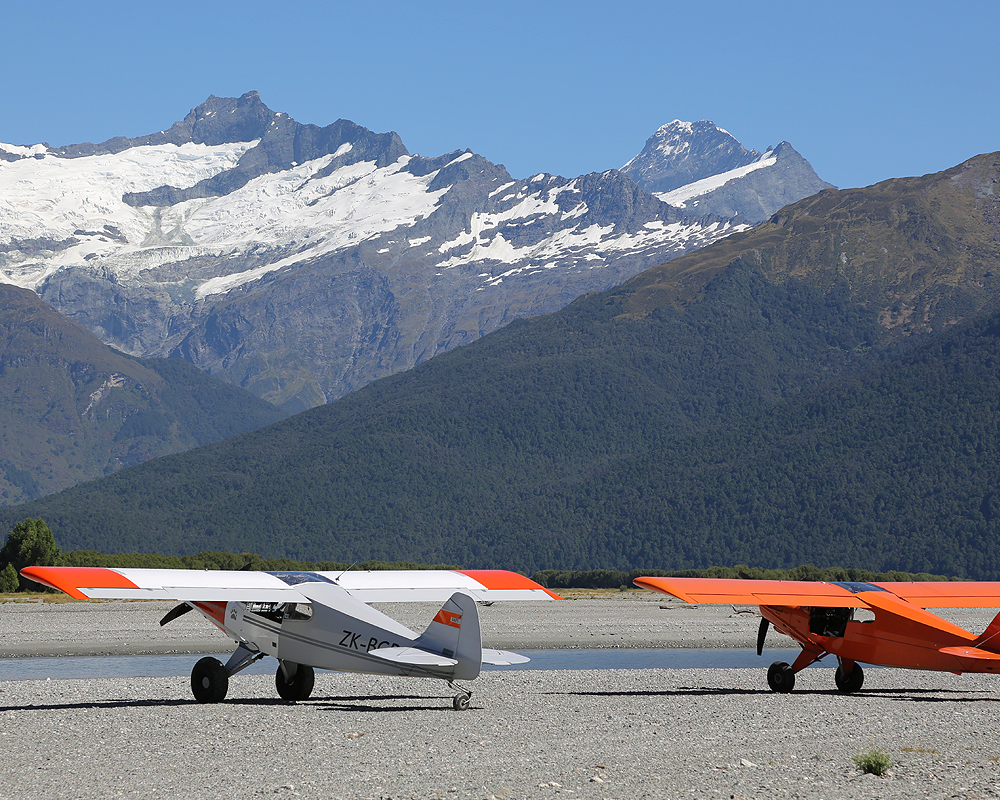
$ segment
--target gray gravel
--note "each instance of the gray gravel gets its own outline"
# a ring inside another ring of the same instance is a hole
[[[219,797],[462,798],[899,798],[992,797],[1000,794],[997,688],[994,681],[977,676],[920,675],[896,670],[870,670],[865,692],[855,697],[835,694],[827,670],[807,670],[792,695],[776,696],[766,690],[759,670],[617,670],[566,672],[489,672],[477,679],[470,711],[454,712],[444,686],[427,680],[320,674],[313,699],[292,705],[277,701],[269,678],[252,676],[234,680],[228,702],[207,707],[192,702],[185,679],[25,681],[0,683],[1,798]],[[899,763],[881,779],[857,773],[851,755],[877,746]]]
[[[436,681],[320,673],[312,699],[294,705],[277,700],[270,677],[234,677],[226,703],[205,706],[194,703],[185,678],[20,681],[0,682],[0,798],[219,797],[432,798],[920,798],[1000,796],[1000,689],[993,678],[870,668],[863,693],[845,697],[833,691],[831,670],[811,669],[799,674],[793,694],[776,695],[767,690],[763,670],[490,671],[473,681],[472,709],[453,712],[447,687]],[[649,646],[687,634],[688,646],[752,646],[758,619],[726,608],[660,608],[660,601],[615,599],[546,604],[499,604],[482,610],[488,645],[535,648],[541,640],[564,646]],[[14,631],[64,635],[68,653],[94,639],[132,648],[138,621],[161,612],[145,602],[22,608],[0,604],[0,637],[9,649]],[[896,762],[886,777],[859,774],[851,755],[876,747]],[[166,644],[184,646],[194,641],[182,633]],[[80,614],[102,615],[98,627]]]

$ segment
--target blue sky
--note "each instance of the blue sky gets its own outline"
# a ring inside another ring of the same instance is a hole
[[[821,177],[841,187],[864,186],[884,179],[940,171],[981,152],[1000,150],[1000,100],[996,36],[1000,26],[1000,4],[992,0],[941,2],[728,2],[509,0],[503,3],[437,2],[222,2],[181,0],[152,5],[114,0],[91,4],[58,0],[43,5],[13,4],[4,11],[0,142],[64,144],[146,134],[168,127],[211,94],[233,97],[255,89],[270,108],[321,127],[343,117],[378,132],[396,130],[410,151],[431,157],[466,147],[505,167],[517,178],[545,171],[569,177],[619,167],[638,152],[658,126],[673,119],[710,119],[757,151],[786,139],[810,161]]]

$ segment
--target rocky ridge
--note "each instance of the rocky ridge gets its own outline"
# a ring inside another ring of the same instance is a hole
[[[757,212],[744,211],[728,183],[716,193],[719,202],[670,204],[642,189],[626,172],[614,170],[569,179],[543,173],[520,180],[470,150],[429,158],[410,154],[396,133],[376,134],[344,119],[322,128],[304,125],[266,107],[254,91],[237,98],[210,98],[168,129],[145,137],[63,147],[0,145],[0,281],[28,288],[107,343],[133,355],[183,358],[292,412],[318,405],[484,335],[518,318],[557,310],[585,292],[609,288],[646,269],[741,229]],[[688,157],[675,171],[690,178],[760,156],[731,138],[730,153],[721,160],[690,146],[707,164],[699,172]],[[697,122],[694,143],[718,137]]]
[[[620,169],[641,187],[663,201],[680,208],[751,224],[763,222],[784,206],[834,186],[819,178],[811,166],[789,143],[784,141],[762,153],[744,148],[731,134],[709,121],[689,122],[677,120],[660,127],[647,141],[644,150]]]

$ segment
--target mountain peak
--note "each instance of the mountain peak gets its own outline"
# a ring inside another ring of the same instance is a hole
[[[762,153],[745,148],[732,134],[708,120],[693,122],[674,120],[661,126],[647,141],[643,150],[620,170],[646,191],[671,205],[752,224],[765,220],[781,207],[832,186],[817,176],[808,163],[786,140]]]
[[[275,113],[262,102],[258,92],[250,91],[237,98],[222,98],[211,95],[202,103],[190,111],[183,120],[174,123],[169,129],[152,134],[133,138],[115,137],[99,144],[87,142],[50,149],[53,154],[64,157],[77,157],[119,153],[132,147],[169,144],[180,145],[192,143],[216,146],[223,144],[260,140],[275,123],[278,118],[290,119],[285,114]]]
[[[649,193],[668,192],[691,183],[747,165],[757,160],[761,154],[754,150],[747,150],[727,131],[706,120],[691,122],[674,120],[661,126],[647,141],[642,151],[620,169]]]

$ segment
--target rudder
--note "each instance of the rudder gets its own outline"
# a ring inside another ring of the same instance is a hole
[[[974,646],[983,650],[996,653],[1000,653],[1000,613],[998,613],[987,627],[985,631],[975,640]]]
[[[458,663],[455,667],[454,679],[471,680],[479,675],[482,664],[482,644],[480,624],[476,602],[472,597],[462,592],[455,592],[436,614],[426,630],[414,643],[416,647],[438,653],[446,657],[455,659]]]

